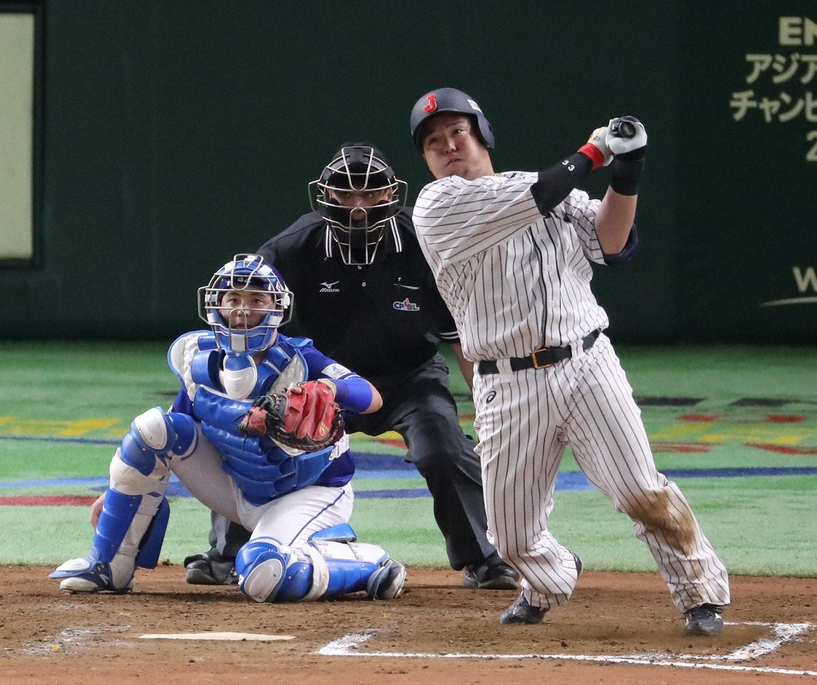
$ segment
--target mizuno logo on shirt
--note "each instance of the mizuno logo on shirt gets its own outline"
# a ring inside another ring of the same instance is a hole
[[[319,292],[326,292],[333,293],[340,292],[340,289],[336,287],[339,281],[333,282],[320,282],[321,287]]]

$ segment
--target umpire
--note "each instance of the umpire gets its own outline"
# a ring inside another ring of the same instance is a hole
[[[473,370],[462,358],[455,325],[438,292],[433,277],[417,243],[409,209],[405,208],[406,184],[398,179],[381,152],[368,144],[355,143],[342,146],[317,180],[309,184],[312,211],[263,245],[257,252],[278,268],[295,297],[295,324],[301,333],[313,339],[319,349],[373,383],[383,396],[383,408],[370,415],[346,414],[347,431],[375,436],[394,430],[402,436],[408,448],[406,459],[417,467],[432,495],[435,520],[445,540],[449,563],[454,570],[464,569],[463,586],[487,589],[517,589],[518,573],[503,561],[488,540],[479,461],[472,441],[460,428],[456,404],[449,389],[449,369],[438,349],[441,342],[451,343],[469,385]],[[213,514],[209,551],[185,558],[187,583],[216,584],[235,582],[232,564],[236,551],[249,537],[248,531]]]

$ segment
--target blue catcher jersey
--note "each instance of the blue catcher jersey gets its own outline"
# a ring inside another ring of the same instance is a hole
[[[169,366],[182,382],[182,387],[171,410],[192,415],[200,424],[202,432],[224,457],[222,467],[235,481],[247,501],[258,506],[293,491],[312,485],[340,486],[348,483],[355,470],[346,435],[334,446],[312,453],[299,452],[280,445],[268,437],[247,437],[239,433],[238,424],[256,397],[274,392],[284,392],[290,385],[318,378],[321,372],[335,362],[317,351],[308,338],[289,338],[280,334],[262,362],[237,364],[231,370],[229,356],[217,346],[214,335],[210,332],[199,331],[183,335],[172,344],[168,353]]]

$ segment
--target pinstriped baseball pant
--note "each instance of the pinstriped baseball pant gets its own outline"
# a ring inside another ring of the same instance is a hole
[[[576,586],[577,572],[574,557],[547,530],[556,478],[565,446],[570,444],[579,467],[591,483],[613,501],[616,510],[631,517],[636,536],[647,544],[670,591],[675,606],[681,612],[704,603],[727,605],[730,601],[728,574],[679,489],[656,469],[643,422],[626,376],[607,336],[601,335],[594,347],[545,370],[503,371],[504,362],[500,362],[500,373],[474,376],[477,433],[489,532],[500,555],[521,573],[523,595],[533,605],[547,608],[567,602]]]

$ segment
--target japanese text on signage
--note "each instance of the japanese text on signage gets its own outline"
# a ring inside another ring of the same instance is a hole
[[[803,121],[812,124],[817,124],[817,52],[808,52],[808,48],[814,46],[817,39],[817,23],[806,17],[779,17],[778,46],[774,54],[750,53],[745,56],[748,68],[745,83],[749,88],[731,93],[730,103],[733,119],[739,121],[758,115],[767,124]],[[806,161],[817,162],[817,128],[806,133],[807,148]],[[790,48],[790,52],[782,48]]]

